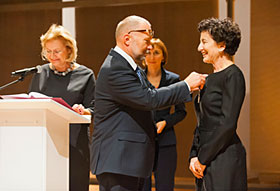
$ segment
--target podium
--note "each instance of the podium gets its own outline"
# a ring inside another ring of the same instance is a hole
[[[0,100],[0,191],[69,191],[69,123],[91,123],[90,116],[82,116],[73,111],[50,99],[14,99],[10,100]]]

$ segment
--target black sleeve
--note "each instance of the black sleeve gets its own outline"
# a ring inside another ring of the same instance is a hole
[[[194,135],[192,145],[189,156],[189,160],[190,162],[191,158],[196,157],[198,156],[199,144],[199,131],[197,127],[196,128],[194,132]]]
[[[85,108],[89,109],[89,112],[90,110],[92,117],[94,113],[95,94],[95,77],[93,71],[89,78],[86,85],[84,93],[84,97],[83,104]]]

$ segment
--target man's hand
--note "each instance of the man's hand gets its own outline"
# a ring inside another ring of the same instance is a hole
[[[163,121],[158,121],[160,122],[156,123],[157,133],[160,134],[162,132],[166,125],[166,121],[165,120]]]
[[[189,85],[190,89],[190,91],[193,92],[203,88],[204,84],[205,84],[205,80],[208,75],[206,74],[201,74],[194,72],[193,72],[183,80]]]

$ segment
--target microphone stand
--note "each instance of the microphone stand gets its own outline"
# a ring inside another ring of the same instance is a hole
[[[1,90],[11,85],[24,80],[26,74],[24,72],[18,79],[11,82],[7,84],[0,87],[0,91]]]

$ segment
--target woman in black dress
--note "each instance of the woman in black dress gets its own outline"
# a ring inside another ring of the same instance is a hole
[[[246,157],[246,152],[236,132],[238,119],[245,94],[245,81],[242,72],[234,63],[232,57],[238,49],[241,38],[241,33],[238,25],[228,18],[222,20],[214,18],[210,18],[201,21],[198,26],[200,34],[200,42],[198,49],[202,54],[203,58],[203,62],[208,63],[213,65],[214,73],[209,75],[203,88],[195,100],[195,107],[198,123],[194,135],[193,143],[190,154],[190,164],[189,168],[196,178],[196,190],[227,191],[242,191],[247,190]]]
[[[85,66],[75,63],[77,52],[76,41],[64,27],[57,25],[52,25],[46,33],[41,36],[42,56],[43,59],[47,59],[50,63],[46,64],[42,66],[42,72],[34,75],[28,92],[38,92],[53,97],[61,97],[78,113],[84,115],[93,115],[94,100],[95,78],[93,71]],[[88,135],[88,128],[89,124],[70,124],[70,191],[88,191],[89,187],[89,158]]]
[[[174,191],[174,180],[177,163],[176,137],[174,129],[174,125],[175,125],[184,119],[186,115],[185,106],[184,102],[179,104],[175,105],[175,111],[171,113],[171,107],[169,107],[155,111],[154,114],[154,120],[155,120],[157,129],[159,150],[158,155],[157,167],[154,173],[155,181],[155,186],[157,191]],[[164,65],[167,63],[168,57],[168,53],[165,45],[160,39],[154,38],[151,41],[152,49],[148,51],[146,55],[144,64],[146,68],[145,72],[150,83],[156,88],[164,87],[169,85],[180,81],[179,75],[164,69]],[[151,177],[145,180],[144,191],[151,191]]]

